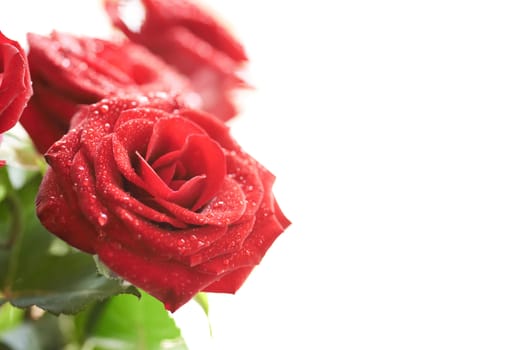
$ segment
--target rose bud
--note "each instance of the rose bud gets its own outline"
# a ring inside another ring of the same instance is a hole
[[[94,103],[107,96],[131,92],[172,91],[186,93],[188,97],[192,96],[187,79],[145,48],[126,40],[115,41],[86,37],[79,37],[64,33],[54,32],[47,36],[28,33],[29,50],[28,57],[34,84],[34,95],[20,120],[40,152],[45,153],[49,146],[67,132],[72,115],[83,105]]]
[[[238,75],[239,70],[247,61],[247,56],[242,45],[217,19],[203,9],[188,1],[182,0],[141,0],[141,4],[145,13],[142,23],[136,24],[125,20],[125,6],[137,6],[137,1],[131,3],[120,0],[105,0],[106,11],[114,26],[120,29],[130,40],[145,46],[190,78],[193,87],[203,98],[203,109],[217,116],[226,122],[237,114],[237,109],[232,100],[232,94],[236,89],[248,86]]]
[[[200,291],[235,293],[275,240],[290,223],[281,211],[272,193],[273,175],[238,146],[222,121],[204,112],[183,107],[173,96],[157,95],[108,98],[80,110],[73,119],[72,129],[49,148],[45,156],[50,167],[43,180],[37,196],[37,215],[48,230],[80,250],[97,255],[106,266],[124,279],[164,302],[168,310],[174,311]]]
[[[9,39],[0,32],[0,135],[14,126],[19,119],[32,93],[31,79],[26,54],[18,42]]]

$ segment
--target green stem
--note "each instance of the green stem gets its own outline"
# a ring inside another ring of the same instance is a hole
[[[11,215],[11,225],[7,237],[8,237],[6,241],[0,244],[0,248],[7,249],[11,249],[18,239],[21,234],[23,226],[22,213],[22,209],[19,201],[17,197],[11,192],[5,197],[5,202]]]
[[[22,208],[18,198],[11,191],[5,199],[6,203],[10,210],[12,220],[10,229],[8,233],[8,240],[4,243],[2,248],[11,250],[7,271],[6,278],[4,282],[4,292],[7,297],[10,293],[11,289],[18,268],[19,254],[20,256],[23,237],[23,221]]]

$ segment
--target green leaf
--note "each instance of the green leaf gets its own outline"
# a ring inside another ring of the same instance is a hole
[[[37,176],[32,179],[20,190],[10,192],[8,196],[0,204],[0,213],[8,213],[0,217],[0,243],[0,292],[3,296],[0,300],[0,304],[9,301],[12,305],[23,308],[35,305],[54,314],[73,314],[78,312],[90,303],[103,300],[116,294],[125,293],[139,294],[135,287],[123,284],[121,281],[108,279],[98,273],[92,256],[73,249],[57,249],[57,245],[53,243],[57,238],[49,233],[40,223],[35,213],[34,200],[41,178]]]
[[[142,297],[139,299],[131,295],[120,295],[112,298],[108,301],[96,320],[92,331],[86,344],[93,345],[93,349],[100,350],[158,350],[162,349],[187,350],[187,347],[179,329],[164,307],[161,302],[146,293],[142,292]]]
[[[32,264],[19,266],[16,276],[17,276],[5,298],[15,306],[24,308],[35,305],[54,314],[73,314],[78,312],[93,301],[101,301],[113,295],[125,292],[139,294],[134,288],[121,285],[118,281],[110,280],[97,274],[91,256],[76,252],[65,256],[54,257],[46,256],[35,261],[37,267],[31,269]]]
[[[106,266],[99,258],[97,254],[94,257],[95,265],[97,269],[98,273],[107,278],[113,280],[118,279],[119,281],[120,277]]]
[[[15,327],[21,323],[23,318],[23,310],[16,308],[9,304],[5,304],[0,307],[0,333]]]

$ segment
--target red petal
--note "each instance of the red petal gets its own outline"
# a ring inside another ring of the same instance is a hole
[[[230,32],[213,17],[201,8],[187,1],[175,0],[143,0],[145,11],[145,19],[138,32],[133,31],[121,16],[121,8],[128,5],[122,1],[105,0],[106,10],[114,26],[120,29],[131,40],[147,47],[189,78],[192,88],[199,96],[201,100],[200,108],[212,113],[222,120],[228,120],[236,115],[237,111],[232,99],[231,92],[238,88],[244,88],[248,85],[238,76],[237,71],[247,61],[247,57],[241,44],[232,36]]]
[[[155,124],[149,141],[146,156],[146,160],[151,163],[152,163],[159,157],[172,151],[181,149],[184,145],[189,135],[200,134],[206,134],[198,125],[186,119],[176,116],[170,116],[165,113],[167,117],[159,119]]]
[[[285,229],[290,223],[287,219],[283,220],[281,211],[275,204],[275,200],[271,191],[274,178],[268,171],[261,171],[260,174],[265,189],[264,196],[262,203],[256,214],[256,221],[251,233],[244,242],[242,249],[229,255],[222,256],[198,266],[199,270],[205,272],[220,272],[227,271],[233,268],[252,266],[258,264],[274,241]]]
[[[14,126],[19,119],[28,101],[32,94],[32,90],[27,59],[24,51],[21,47],[18,42],[9,39],[0,32],[0,134],[8,130]]]
[[[252,231],[255,220],[255,218],[251,217],[227,227],[227,233],[211,245],[190,256],[188,260],[190,266],[195,266],[204,262],[206,262],[217,257],[235,252],[241,249],[244,241]],[[206,270],[206,272],[211,272],[219,274],[225,272],[222,270],[215,270],[217,271]]]
[[[188,224],[197,225],[207,225],[226,226],[238,221],[242,216],[246,209],[246,203],[244,194],[238,184],[226,177],[223,186],[212,200],[199,212],[195,212],[159,198],[155,198],[155,201],[169,212],[174,217]]]
[[[190,208],[199,197],[205,185],[205,176],[195,176],[188,180],[183,182],[181,186],[175,190],[171,188],[149,164],[138,154],[137,155],[139,160],[137,165],[138,169],[138,173],[146,186],[143,188],[154,197],[152,198],[162,198],[169,201],[186,208]]]
[[[226,293],[233,294],[241,287],[249,275],[253,271],[254,266],[249,266],[236,269],[230,272],[225,274],[218,280],[214,282],[202,290],[205,292]]]
[[[184,263],[188,262],[192,255],[196,254],[203,249],[213,244],[227,233],[227,227],[207,226],[193,227],[184,229],[176,228],[165,225],[160,226],[152,223],[148,220],[138,216],[132,212],[119,207],[115,209],[115,213],[128,230],[119,229],[134,240],[134,246],[137,244],[146,249],[151,253],[162,257],[172,259],[174,258]],[[181,259],[187,255],[188,259]]]
[[[95,181],[92,166],[87,161],[81,149],[74,157],[71,168],[71,180],[73,183],[73,188],[76,193],[77,202],[81,212],[93,225],[102,227],[106,225],[109,218],[108,215],[108,210],[105,206],[101,204],[100,200],[97,195],[95,185]]]
[[[131,212],[136,213],[142,217],[157,223],[166,223],[174,227],[186,227],[187,225],[179,220],[156,210],[150,207],[134,198],[127,192],[122,189],[123,183],[122,177],[115,162],[112,150],[112,143],[110,135],[101,141],[100,148],[94,163],[97,185],[97,193],[103,197],[109,207],[117,205]]]
[[[119,243],[108,241],[100,242],[96,249],[99,257],[110,269],[134,285],[144,290],[153,296],[165,303],[167,309],[173,312],[192,298],[198,292],[217,279],[217,276],[193,271],[185,266],[175,261],[161,261],[153,259],[155,256],[144,256],[136,255],[122,247]]]
[[[136,152],[144,152],[146,145],[144,141],[150,137],[153,127],[153,123],[147,120],[141,119],[134,119],[136,120],[131,120],[122,125],[112,134],[112,146],[114,159],[121,174],[129,181],[139,187],[147,189],[148,186],[136,172],[132,158],[136,159],[135,163],[139,161],[136,156]]]
[[[105,5],[107,13],[115,26],[134,39],[153,39],[170,27],[178,26],[186,28],[201,39],[238,62],[247,61],[247,56],[242,46],[222,24],[209,13],[196,5],[184,0],[171,0],[167,1],[151,0],[143,0],[142,3],[145,7],[146,15],[145,21],[141,27],[142,33],[135,34],[126,24],[120,15],[121,8],[123,4],[118,1],[106,1]]]
[[[224,122],[205,112],[193,109],[181,109],[179,115],[190,120],[201,128],[213,139],[223,147],[229,150],[240,150],[240,148],[230,135],[229,127]]]
[[[72,117],[79,108],[78,103],[39,80],[35,80],[33,83],[35,93],[33,97],[40,109],[52,117],[52,122],[62,125],[66,131]]]
[[[21,124],[29,135],[31,136],[31,140],[37,149],[42,154],[44,154],[52,144],[58,140],[67,132],[67,128],[46,114],[36,105],[34,100],[31,100],[23,112],[20,121]]]
[[[64,194],[61,190],[63,185],[57,181],[55,173],[50,169],[43,178],[36,200],[36,212],[42,224],[51,232],[73,246],[88,253],[95,254],[94,243],[96,237],[96,233],[93,227],[85,218],[81,213],[75,201],[67,201]]]
[[[190,174],[201,175],[205,175],[205,182],[204,187],[197,198],[197,201],[192,205],[192,210],[199,209],[216,195],[220,188],[223,184],[226,173],[226,165],[224,153],[219,145],[214,141],[208,137],[203,135],[193,135],[187,138],[187,148],[184,147],[181,157],[182,163]]]

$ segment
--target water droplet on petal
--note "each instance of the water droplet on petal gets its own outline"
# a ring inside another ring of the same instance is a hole
[[[155,97],[163,98],[167,98],[168,96],[169,95],[165,92],[157,92],[153,95],[155,95]]]
[[[149,98],[147,96],[141,95],[137,97],[137,99],[140,104],[144,104],[148,102],[149,102]]]
[[[107,224],[108,218],[106,214],[104,213],[100,213],[97,219],[99,225],[101,226],[105,226]]]
[[[64,68],[66,68],[70,67],[71,63],[71,62],[68,58],[64,58],[61,62],[61,66]]]

